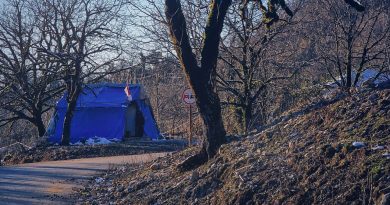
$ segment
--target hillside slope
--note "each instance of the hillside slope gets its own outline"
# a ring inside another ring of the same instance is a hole
[[[97,180],[81,191],[81,203],[102,203],[115,202],[119,204],[360,204],[365,203],[390,204],[390,160],[387,154],[390,147],[390,90],[377,90],[349,95],[337,100],[321,103],[302,112],[296,112],[259,133],[243,139],[236,139],[222,146],[217,156],[206,164],[192,171],[182,173],[176,172],[175,165],[194,152],[194,148],[159,159],[151,163],[136,167],[126,166],[111,171],[104,175],[102,180]],[[359,147],[357,142],[363,142],[365,147]]]

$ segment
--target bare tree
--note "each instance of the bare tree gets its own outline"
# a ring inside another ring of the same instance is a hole
[[[81,91],[84,83],[95,82],[119,71],[127,69],[116,62],[119,58],[121,49],[117,41],[121,36],[123,29],[120,25],[120,12],[124,4],[122,0],[49,0],[45,1],[35,0],[6,0],[15,10],[5,10],[1,20],[0,50],[1,54],[0,65],[0,84],[1,108],[7,111],[5,116],[0,119],[2,124],[6,124],[15,120],[24,119],[33,123],[37,126],[40,133],[44,133],[44,121],[38,116],[47,111],[54,97],[64,90],[63,83],[67,91],[68,106],[64,128],[63,144],[69,144],[70,125],[77,98]],[[247,8],[251,1],[257,5],[261,13],[259,18],[271,31],[276,29],[271,26],[283,17],[277,9],[282,8],[289,16],[293,15],[284,0],[267,0],[268,6],[263,5],[263,1],[254,0],[240,1],[235,2],[218,0],[211,1],[210,6],[208,2],[197,0],[185,1],[182,5],[179,0],[165,0],[166,11],[163,10],[164,5],[147,0],[138,4],[133,1],[126,2],[139,7],[138,11],[152,18],[154,22],[146,24],[139,20],[138,26],[143,27],[150,35],[146,40],[153,38],[168,53],[173,52],[172,45],[177,54],[177,59],[180,63],[188,80],[198,97],[199,110],[206,128],[206,138],[201,152],[183,163],[182,168],[189,168],[205,161],[215,155],[219,146],[225,142],[225,131],[223,127],[220,102],[216,88],[218,78],[222,86],[225,76],[218,77],[217,65],[218,49],[226,13],[232,3],[240,4],[240,8]],[[365,9],[355,0],[344,0],[350,5],[360,11]],[[161,91],[159,85],[163,79],[159,74],[155,85],[157,97]],[[258,75],[252,75],[246,77],[256,79],[256,88],[262,87]],[[255,35],[261,35],[255,40],[262,45],[270,40],[260,41],[262,33],[251,32]],[[279,78],[280,74],[261,78],[263,83],[274,77]],[[150,13],[143,9],[145,5],[158,12]],[[229,46],[230,52],[235,52],[237,48],[233,48]],[[164,105],[156,100],[157,107]],[[383,17],[378,17],[379,23],[383,21]],[[171,39],[165,38],[169,32]],[[246,56],[248,62],[253,58]],[[378,26],[373,26],[375,33]],[[169,29],[164,29],[167,24]]]
[[[330,76],[340,87],[352,87],[357,86],[361,75],[368,68],[375,68],[381,72],[386,62],[386,52],[390,34],[389,17],[387,11],[386,3],[379,1],[372,2],[367,0],[368,5],[364,11],[360,13],[335,0],[320,0],[316,11],[319,17],[316,20],[321,23],[313,37],[317,43],[317,52],[321,59],[320,64],[327,69]]]
[[[197,154],[189,158],[180,165],[179,169],[183,170],[190,169],[205,162],[214,156],[221,144],[226,142],[226,134],[223,123],[221,112],[220,99],[215,91],[217,62],[220,38],[226,14],[232,2],[228,1],[215,0],[210,2],[209,13],[205,28],[201,51],[200,61],[199,66],[191,45],[188,34],[187,26],[180,1],[176,0],[165,0],[166,12],[166,16],[170,35],[180,62],[190,84],[197,98],[197,105],[205,126],[206,138],[203,143],[201,151]],[[290,14],[291,12],[286,6],[284,1],[274,1],[270,0],[268,8],[264,7],[261,2],[258,2],[262,11],[266,13],[267,18],[278,18],[275,6],[280,5]],[[271,25],[273,21],[269,20],[266,25]]]
[[[120,0],[106,0],[102,1],[94,0],[73,0],[69,1],[57,0],[55,1],[46,1],[38,11],[46,22],[48,33],[53,42],[53,46],[46,48],[42,48],[41,52],[55,59],[61,63],[61,74],[66,86],[67,96],[67,110],[65,116],[63,134],[61,144],[68,145],[70,141],[71,127],[71,122],[77,99],[81,92],[85,81],[93,82],[103,78],[112,73],[120,71],[120,69],[115,69],[115,66],[110,66],[121,56],[120,47],[116,41],[120,38],[121,27],[115,27],[120,21],[120,10],[124,3]]]
[[[189,158],[179,165],[178,169],[185,170],[190,169],[199,165],[205,162],[216,154],[218,149],[226,140],[221,111],[220,100],[215,91],[216,77],[216,70],[220,38],[226,14],[232,2],[229,0],[214,0],[210,2],[209,13],[205,28],[201,49],[200,64],[193,53],[193,49],[190,43],[185,17],[181,5],[180,0],[165,0],[166,9],[165,13],[171,39],[182,67],[193,90],[197,97],[197,105],[205,126],[206,136],[201,151],[197,154]],[[268,0],[268,7],[263,6],[262,1],[256,1],[263,13],[263,21],[268,27],[280,19],[277,10],[279,6],[289,15],[293,15],[291,11],[287,6],[284,0]],[[247,5],[249,1],[242,1],[243,6]]]
[[[180,1],[170,0],[165,1],[166,9],[166,16],[168,20],[169,29],[174,46],[183,69],[194,92],[197,97],[197,103],[205,125],[206,135],[202,149],[198,154],[193,156],[187,160],[179,167],[183,170],[190,169],[198,165],[203,163],[214,156],[217,150],[221,144],[225,143],[225,131],[222,120],[220,102],[219,98],[214,89],[215,85],[216,70],[219,42],[225,16],[232,1],[221,1],[217,0],[212,2],[210,6],[210,12],[205,30],[200,66],[199,66],[191,47],[188,36],[185,19],[181,6]]]
[[[244,7],[237,4],[231,6],[231,10],[226,19],[220,49],[221,50],[219,71],[217,74],[218,90],[227,95],[222,102],[223,105],[228,106],[233,109],[238,122],[242,125],[240,129],[243,134],[247,134],[249,128],[253,126],[255,121],[265,124],[268,106],[265,102],[268,87],[275,89],[274,84],[289,78],[296,68],[302,66],[295,62],[287,61],[297,52],[288,44],[292,44],[282,34],[288,33],[290,28],[299,22],[283,21],[273,25],[272,29],[266,29],[265,24],[257,19],[262,19],[262,14],[259,12],[256,4],[248,4]],[[283,46],[277,45],[278,42],[283,42]]]
[[[58,77],[57,72],[59,68],[58,64],[54,62],[50,62],[45,56],[41,55],[37,51],[37,47],[44,46],[45,42],[45,34],[39,26],[38,18],[30,9],[31,4],[27,1],[17,0],[7,0],[3,5],[5,9],[2,12],[0,18],[0,108],[9,112],[8,117],[0,118],[0,127],[18,120],[27,120],[37,128],[39,136],[45,135],[45,124],[41,116],[52,108],[53,98],[63,91],[63,87],[58,82]]]

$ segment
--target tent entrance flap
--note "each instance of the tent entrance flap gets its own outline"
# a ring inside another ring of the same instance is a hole
[[[126,114],[126,122],[125,133],[124,137],[127,138],[137,138],[144,137],[144,124],[145,122],[142,113],[137,106],[136,103],[131,103],[127,109]]]
[[[137,136],[136,135],[136,115],[137,109],[135,105],[133,104],[132,104],[127,108],[126,115],[126,121],[125,134],[125,138],[129,138]]]

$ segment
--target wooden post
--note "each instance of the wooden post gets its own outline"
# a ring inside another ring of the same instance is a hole
[[[192,106],[190,103],[189,108],[189,137],[188,139],[189,147],[191,146],[192,136]]]

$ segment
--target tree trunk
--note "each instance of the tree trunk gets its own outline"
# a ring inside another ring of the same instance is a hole
[[[204,123],[204,128],[206,135],[203,141],[202,146],[200,152],[195,155],[190,157],[177,166],[180,171],[185,171],[190,170],[206,162],[215,156],[220,146],[226,142],[226,134],[223,123],[219,96],[211,89],[207,86],[192,86],[195,94],[197,98],[197,103],[201,117]]]
[[[39,137],[40,137],[44,136],[46,132],[46,128],[43,122],[42,117],[42,110],[40,106],[39,107],[39,108],[34,107],[33,110],[33,118],[30,119],[32,120],[29,120],[37,129]]]
[[[238,129],[238,133],[240,134],[244,134],[245,130],[245,123],[243,123],[245,116],[244,116],[245,114],[244,109],[245,111],[245,106],[241,106],[235,105],[234,106],[235,119]]]
[[[73,115],[73,111],[75,108],[76,103],[70,102],[72,103],[68,103],[63,126],[63,132],[61,141],[61,145],[66,145],[66,146],[70,144],[70,138],[71,126],[71,122]]]
[[[204,88],[198,89],[194,88],[194,91],[197,98],[199,110],[205,126],[206,139],[204,140],[203,145],[204,149],[206,150],[208,159],[214,157],[217,151],[222,144],[226,142],[226,136],[225,138],[226,133],[223,124],[222,115],[221,111],[220,100],[217,94],[212,90],[210,86],[204,86]]]
[[[350,63],[346,63],[348,64],[346,68],[346,85],[344,85],[348,88],[352,87],[352,65]]]
[[[77,84],[73,93],[69,98],[65,115],[64,123],[63,128],[63,132],[61,141],[61,145],[65,145],[66,146],[70,144],[71,130],[71,124],[75,108],[76,108],[77,103],[77,99],[81,91],[81,86]]]
[[[46,129],[41,116],[39,115],[40,116],[35,119],[36,123],[35,125],[36,125],[38,131],[39,137],[41,137],[45,135],[46,131]]]
[[[170,36],[172,40],[183,70],[196,96],[196,102],[205,127],[206,136],[203,142],[201,151],[197,154],[189,158],[178,166],[179,170],[184,171],[192,169],[204,163],[209,159],[215,156],[220,146],[226,142],[226,133],[223,124],[221,111],[220,100],[214,89],[215,84],[217,60],[219,45],[224,19],[232,0],[212,0],[210,8],[210,12],[204,34],[204,40],[201,55],[201,66],[199,67],[191,46],[189,42],[184,14],[181,7],[180,0],[165,0],[166,10],[165,12],[169,28]]]
[[[349,88],[352,87],[352,49],[353,39],[351,34],[349,34],[348,39],[348,44],[347,48],[348,48],[346,71],[346,83],[345,87]]]
[[[68,88],[67,105],[67,109],[65,115],[61,144],[62,145],[68,146],[70,144],[71,132],[71,124],[73,116],[77,103],[78,96],[79,96],[82,90],[81,82],[80,78],[82,69],[81,63],[82,61],[81,59],[77,59],[75,63],[75,72],[74,76],[71,76],[70,79],[71,79],[67,86]],[[80,46],[83,47],[83,45]]]
[[[252,120],[252,106],[251,104],[247,104],[245,107],[244,111],[245,115],[245,121],[244,134],[247,135],[248,133],[249,127]]]

